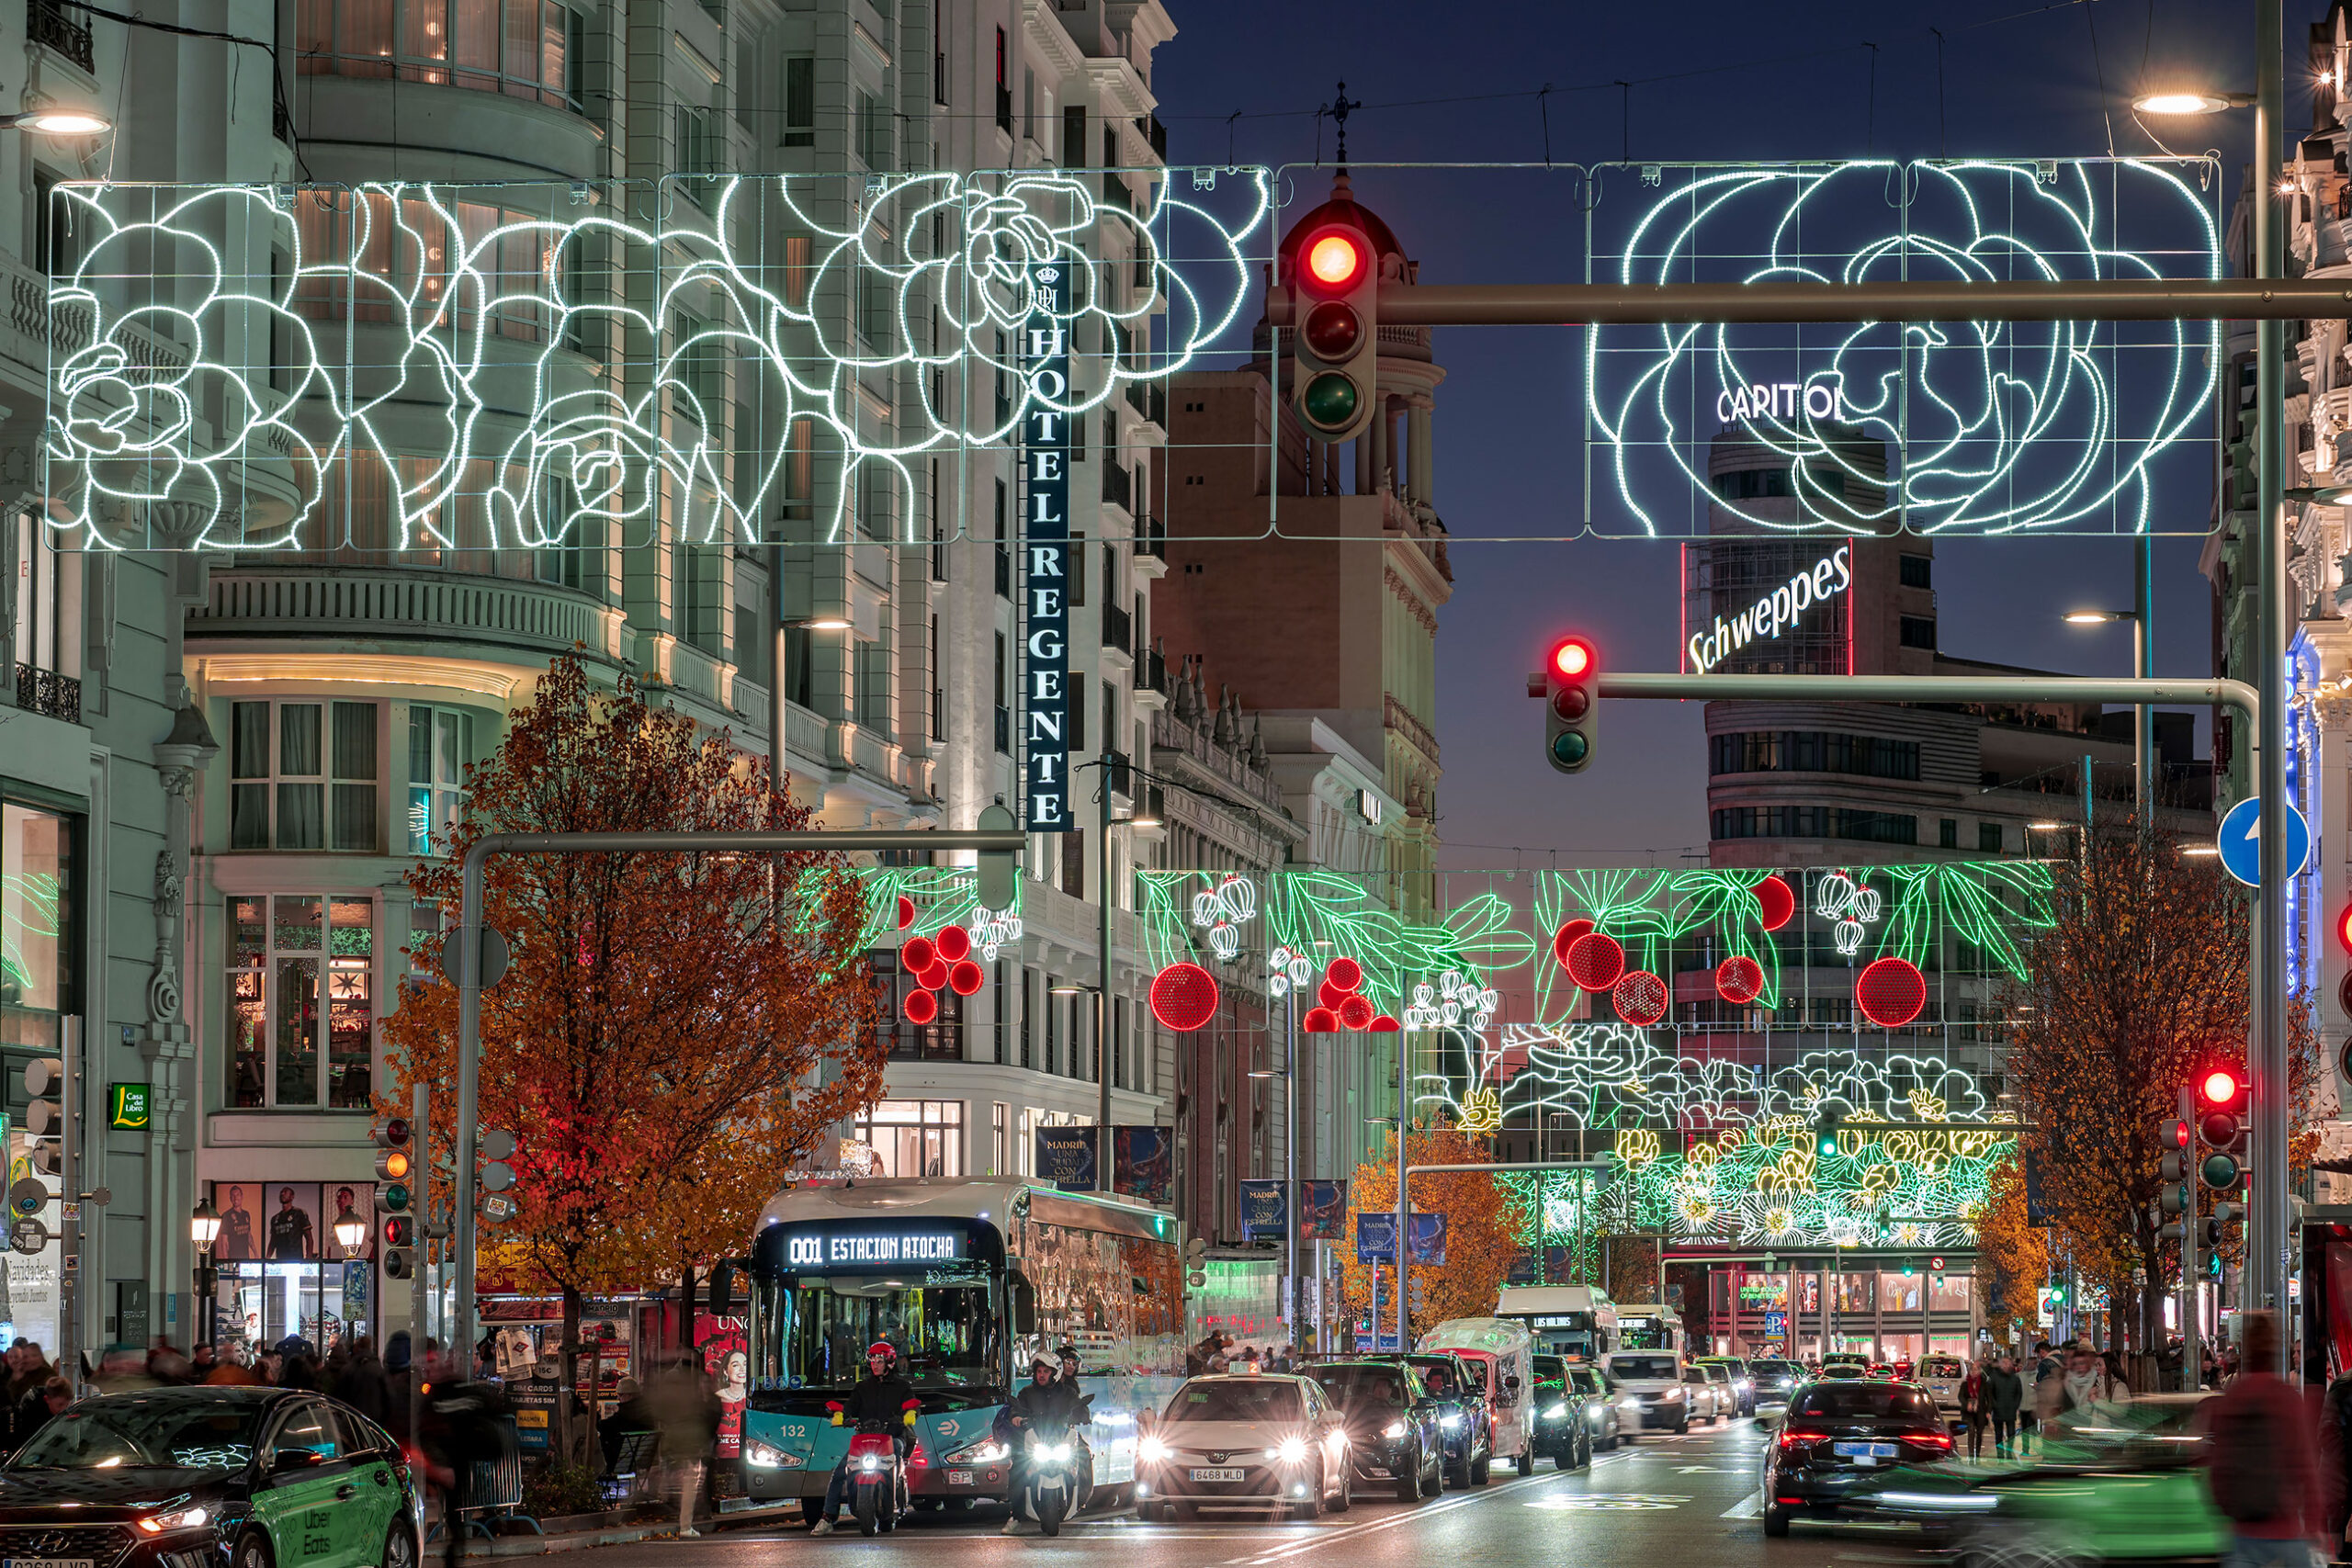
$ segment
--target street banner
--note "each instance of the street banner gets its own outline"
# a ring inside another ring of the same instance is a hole
[[[1393,1265],[1396,1258],[1396,1216],[1392,1212],[1360,1213],[1357,1217],[1355,1243],[1360,1263],[1384,1262]]]
[[[1038,1127],[1035,1134],[1035,1168],[1039,1178],[1052,1182],[1062,1191],[1084,1191],[1095,1189],[1095,1129],[1089,1126]]]
[[[1446,1262],[1447,1221],[1445,1214],[1415,1213],[1409,1216],[1408,1235],[1412,1259],[1415,1263],[1442,1266]]]
[[[1299,1240],[1342,1240],[1347,1200],[1347,1181],[1342,1180],[1310,1180],[1300,1183]]]
[[[1167,1202],[1172,1176],[1172,1139],[1169,1129],[1148,1125],[1114,1127],[1114,1190],[1155,1204]]]
[[[1025,760],[1024,825],[1031,832],[1067,833],[1075,828],[1068,773],[1069,745],[1069,513],[1072,434],[1069,325],[1070,285],[1068,265],[1048,261],[1030,270],[1033,309],[1021,328],[1021,358],[1028,390],[1022,419],[1021,616],[1023,660],[1020,748]]]
[[[1240,1225],[1245,1237],[1263,1233],[1280,1236],[1286,1224],[1283,1182],[1273,1179],[1244,1179],[1239,1184]]]

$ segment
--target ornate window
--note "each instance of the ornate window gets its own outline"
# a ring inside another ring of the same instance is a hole
[[[581,112],[567,74],[567,63],[582,44],[582,20],[556,0],[298,0],[298,42],[300,73],[401,80],[505,94]]]

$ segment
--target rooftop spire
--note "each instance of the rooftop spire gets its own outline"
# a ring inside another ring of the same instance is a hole
[[[1331,115],[1337,130],[1336,169],[1333,188],[1333,198],[1346,197],[1351,194],[1345,127],[1347,118],[1352,110],[1363,107],[1362,100],[1350,100],[1345,94],[1345,85],[1343,80],[1337,84],[1337,96],[1323,108]]]

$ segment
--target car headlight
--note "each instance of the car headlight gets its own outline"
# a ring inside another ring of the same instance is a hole
[[[1664,1392],[1662,1397],[1665,1402],[1671,1403],[1684,1401],[1687,1392],[1679,1387]]]
[[[1384,1430],[1383,1437],[1393,1439],[1403,1438],[1407,1431],[1406,1424],[1400,1420],[1390,1423]]]
[[[1449,1430],[1458,1429],[1463,1425],[1463,1417],[1457,1413],[1442,1416],[1440,1424],[1442,1429]]]
[[[1619,1408],[1623,1411],[1632,1412],[1638,1412],[1641,1407],[1641,1402],[1638,1397],[1629,1396],[1619,1401]]]
[[[1543,1412],[1544,1418],[1549,1420],[1558,1420],[1565,1419],[1568,1413],[1568,1405],[1565,1402],[1553,1404]]]
[[[208,1507],[198,1506],[142,1517],[135,1521],[137,1529],[151,1536],[173,1530],[200,1528],[209,1523],[210,1516]]]
[[[1307,1450],[1306,1445],[1302,1438],[1293,1436],[1283,1439],[1275,1449],[1268,1450],[1268,1457],[1287,1463],[1297,1463],[1306,1460]]]
[[[1137,1459],[1144,1462],[1158,1462],[1165,1461],[1169,1456],[1169,1450],[1164,1441],[1154,1436],[1146,1436],[1139,1440],[1137,1447]]]
[[[949,1466],[982,1465],[999,1463],[1010,1457],[1010,1447],[989,1436],[944,1456],[941,1462]]]

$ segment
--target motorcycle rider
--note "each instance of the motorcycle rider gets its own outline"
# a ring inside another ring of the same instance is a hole
[[[896,1422],[894,1439],[902,1456],[908,1448],[920,1402],[910,1382],[896,1371],[897,1351],[888,1341],[877,1340],[868,1348],[867,1358],[871,1375],[856,1383],[845,1403],[831,1400],[827,1406],[836,1426],[871,1421]],[[811,1530],[812,1537],[831,1534],[851,1484],[846,1452],[830,1479],[820,1519]]]
[[[1006,1408],[1009,1444],[1013,1450],[1008,1496],[1012,1511],[1001,1533],[1008,1536],[1020,1534],[1022,1499],[1026,1482],[1024,1455],[1021,1443],[1022,1434],[1032,1425],[1072,1427],[1083,1418],[1084,1398],[1073,1382],[1057,1381],[1057,1363],[1040,1352],[1032,1361],[1032,1382],[1022,1388]]]

